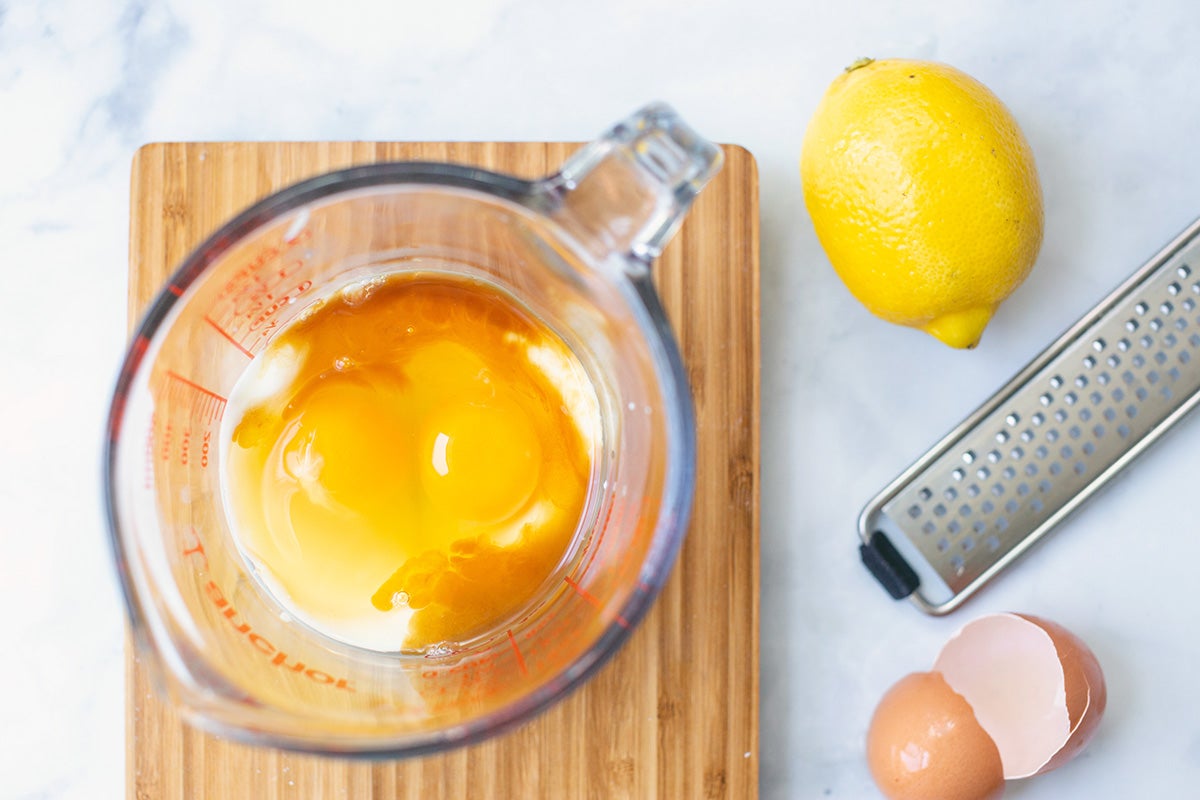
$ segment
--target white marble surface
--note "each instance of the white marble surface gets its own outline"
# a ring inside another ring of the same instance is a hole
[[[1194,576],[1200,555],[1195,498],[1200,419],[1189,420],[989,591],[948,619],[934,620],[889,601],[858,564],[853,523],[863,502],[1199,212],[1200,13],[1192,2],[742,2],[638,0],[587,4],[542,0],[456,3],[152,2],[0,0],[0,381],[0,628],[6,644],[0,663],[0,798],[116,798],[123,793],[122,619],[101,520],[98,479],[102,418],[123,345],[129,165],[135,147],[147,141],[181,139],[581,139],[653,97],[668,100],[704,135],[749,146],[761,167],[763,286],[762,676],[760,773],[763,798],[873,797],[862,754],[863,731],[876,700],[897,677],[928,665],[950,631],[986,610],[1022,609],[1059,620],[1090,642],[1106,668],[1110,686],[1109,714],[1090,750],[1068,768],[1009,790],[1018,798],[1190,797],[1200,777],[1200,614]],[[978,350],[964,353],[874,320],[844,291],[822,256],[802,203],[796,164],[803,128],[825,86],[846,63],[861,55],[939,58],[978,76],[1010,105],[1033,143],[1046,195],[1046,241],[1036,272],[997,316]]]

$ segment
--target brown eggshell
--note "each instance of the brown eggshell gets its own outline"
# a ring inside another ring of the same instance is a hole
[[[1063,667],[1067,706],[1071,727],[1071,733],[1066,743],[1037,774],[1041,774],[1057,768],[1078,755],[1094,735],[1105,711],[1107,694],[1103,672],[1094,654],[1082,640],[1058,624],[1033,615],[1018,614],[1023,618],[1042,628],[1052,640]]]
[[[1005,613],[986,615],[969,622],[948,640],[935,660],[933,670],[939,672],[953,690],[962,696],[971,707],[977,721],[997,746],[1006,778],[1015,780],[1036,774],[1058,753],[1070,737],[1071,723],[1066,701],[1063,667],[1052,639],[1042,627],[1020,616]]]
[[[912,673],[895,684],[882,698],[871,721],[867,736],[867,760],[874,780],[885,796],[892,800],[993,800],[1003,795],[1004,781],[1000,755],[995,744],[978,723],[969,704],[949,686],[939,672]]]

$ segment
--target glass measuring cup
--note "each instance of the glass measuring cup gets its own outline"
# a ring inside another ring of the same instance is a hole
[[[111,408],[105,466],[110,531],[136,643],[153,675],[189,721],[226,736],[256,743],[329,753],[407,755],[477,740],[530,717],[577,686],[613,653],[644,614],[668,573],[685,529],[693,486],[694,440],[690,401],[679,357],[649,278],[649,263],[674,231],[694,196],[721,166],[720,150],[697,136],[667,108],[654,105],[618,125],[547,178],[532,182],[453,164],[373,164],[313,178],[265,199],[224,226],[186,260],[147,312],[127,355]],[[372,652],[333,640],[293,619],[259,583],[233,543],[220,483],[220,424],[232,388],[267,342],[314,300],[364,277],[403,271],[441,271],[489,281],[516,298],[567,342],[587,371],[600,404],[601,437],[588,503],[570,552],[531,603],[485,636],[420,655]]]

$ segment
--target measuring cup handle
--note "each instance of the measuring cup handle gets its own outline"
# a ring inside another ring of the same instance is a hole
[[[547,179],[548,189],[556,197],[554,217],[578,237],[583,245],[601,258],[614,254],[629,255],[635,268],[641,268],[660,253],[677,229],[696,195],[721,168],[724,155],[718,146],[700,137],[667,105],[658,103],[646,106],[573,155],[557,174]]]

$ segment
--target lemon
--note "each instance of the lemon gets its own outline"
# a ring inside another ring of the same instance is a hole
[[[897,59],[861,59],[832,82],[808,126],[802,149],[801,170],[805,201],[819,239],[831,263],[851,293],[875,315],[890,322],[921,329],[954,348],[974,348],[997,307],[1018,287],[1033,267],[1043,236],[1042,196],[1032,152],[1011,113],[987,87],[957,69],[938,63]]]

